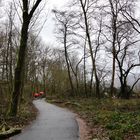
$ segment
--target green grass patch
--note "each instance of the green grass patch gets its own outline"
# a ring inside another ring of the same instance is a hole
[[[108,137],[111,140],[123,140],[136,139],[136,137],[140,132],[140,100],[138,99],[125,100],[113,99],[115,100],[109,99],[96,100],[94,99],[72,99],[68,101],[70,103],[68,104],[64,104],[71,109],[75,110],[77,112],[90,123],[93,128],[96,126],[97,129],[98,127],[103,129],[103,131],[99,132],[99,135],[103,135]],[[100,134],[100,133],[104,133],[105,134]],[[131,134],[131,138],[129,138],[130,136]]]

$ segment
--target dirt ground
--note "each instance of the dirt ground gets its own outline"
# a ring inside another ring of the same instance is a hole
[[[76,119],[78,123],[79,127],[79,130],[80,140],[91,140],[92,139],[91,132],[90,134],[91,130],[90,127],[87,125],[86,120],[85,122],[82,118],[81,119],[79,115],[76,115]]]

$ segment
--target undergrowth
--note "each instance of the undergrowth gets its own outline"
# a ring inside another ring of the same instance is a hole
[[[115,99],[103,99],[99,100],[91,99],[70,99],[64,102],[63,105],[75,111],[80,114],[83,118],[87,120],[95,132],[93,132],[93,137],[99,138],[103,140],[103,137],[106,137],[111,140],[139,140],[140,138],[139,136],[140,132],[140,100],[138,99],[125,100]]]

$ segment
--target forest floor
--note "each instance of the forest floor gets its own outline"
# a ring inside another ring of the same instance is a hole
[[[83,120],[85,120],[84,123],[86,122],[88,127],[88,133],[86,132],[89,136],[88,138],[87,136],[87,140],[136,140],[140,140],[140,99],[121,100],[117,99],[104,99],[98,100],[92,99],[88,99],[84,98],[86,99],[70,99],[66,100],[62,99],[61,100],[57,99],[53,99],[47,100],[50,102],[59,105],[59,106],[68,108],[79,115],[82,119]],[[80,123],[81,124],[84,122]]]
[[[103,99],[99,100],[83,98],[71,99],[57,99],[53,97],[53,99],[51,98],[47,98],[47,101],[54,104],[70,109],[72,111],[77,114],[77,120],[80,127],[81,140],[140,140],[140,99],[121,100],[117,99]],[[16,118],[13,118],[5,117],[4,111],[6,104],[5,107],[3,102],[1,105],[3,104],[2,110],[0,110],[0,126],[4,123],[8,124],[8,126],[13,127],[24,127],[34,120],[35,119],[37,114],[37,110],[33,105],[32,103],[23,103],[21,107],[20,105],[20,110]]]
[[[2,104],[1,102],[0,115],[0,132],[3,132],[9,129],[10,128],[21,128],[21,129],[28,125],[34,120],[35,120],[35,119],[37,115],[37,110],[31,102],[27,103],[28,102],[23,102],[22,105],[20,105],[19,111],[17,115],[17,117],[8,117],[6,114],[8,106],[7,102],[3,102]]]

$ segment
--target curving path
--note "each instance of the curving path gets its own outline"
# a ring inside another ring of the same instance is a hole
[[[42,99],[38,100],[33,101],[34,104],[39,111],[39,114],[36,120],[22,132],[22,133],[11,138],[10,140],[79,140],[79,133],[77,121],[75,119],[75,115],[67,110],[48,103],[46,103],[46,101]]]

